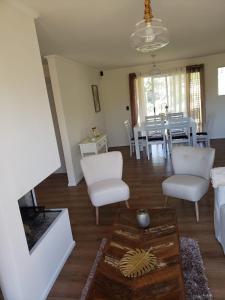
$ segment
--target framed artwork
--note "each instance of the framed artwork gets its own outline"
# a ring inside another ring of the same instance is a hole
[[[101,110],[99,98],[98,87],[97,85],[93,85],[91,86],[92,88],[93,100],[94,102],[95,112],[100,112]]]

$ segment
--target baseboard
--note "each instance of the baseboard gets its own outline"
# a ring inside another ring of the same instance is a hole
[[[58,267],[52,277],[52,278],[46,288],[44,292],[40,298],[40,300],[46,300],[49,293],[58,276],[67,260],[75,246],[75,241],[72,242],[72,243],[65,254],[60,263]]]
[[[68,182],[68,186],[70,187],[75,186],[77,186],[80,181],[82,180],[83,176],[83,174],[81,174],[78,176],[77,177],[74,181],[70,182]]]
[[[225,138],[225,137],[210,137],[211,142],[212,141],[217,140],[224,140]]]
[[[74,178],[73,180],[69,180],[68,183],[69,188],[71,186],[76,186],[77,184]]]
[[[115,148],[120,148],[129,147],[129,144],[121,144],[119,145],[115,145],[117,146],[113,145],[112,147],[112,145],[108,147],[109,150],[113,150]]]

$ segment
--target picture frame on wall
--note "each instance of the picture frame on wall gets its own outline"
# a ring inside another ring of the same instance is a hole
[[[95,112],[100,112],[101,110],[99,98],[98,87],[97,85],[93,85],[91,86],[92,90],[94,104]]]

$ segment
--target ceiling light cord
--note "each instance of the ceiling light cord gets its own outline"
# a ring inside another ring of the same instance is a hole
[[[144,14],[144,18],[146,23],[151,23],[151,21],[153,17],[153,15],[151,5],[151,1],[149,0],[145,0],[144,4],[145,6]]]

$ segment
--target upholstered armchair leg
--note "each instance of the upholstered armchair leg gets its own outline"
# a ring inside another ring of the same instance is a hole
[[[146,149],[148,161],[150,159],[150,155],[149,144],[147,144]]]
[[[99,208],[97,207],[95,208],[96,214],[96,225],[99,225]]]
[[[198,202],[195,202],[195,209],[196,217],[196,221],[199,222],[199,211]]]
[[[170,140],[168,144],[169,151],[170,157],[172,154],[172,142]]]
[[[162,144],[162,145],[164,157],[166,160],[167,156],[167,152],[166,143]]]
[[[168,201],[168,196],[165,196],[164,208],[165,207],[167,207]]]
[[[126,202],[125,200],[126,207],[129,208],[130,208],[128,200]]]

